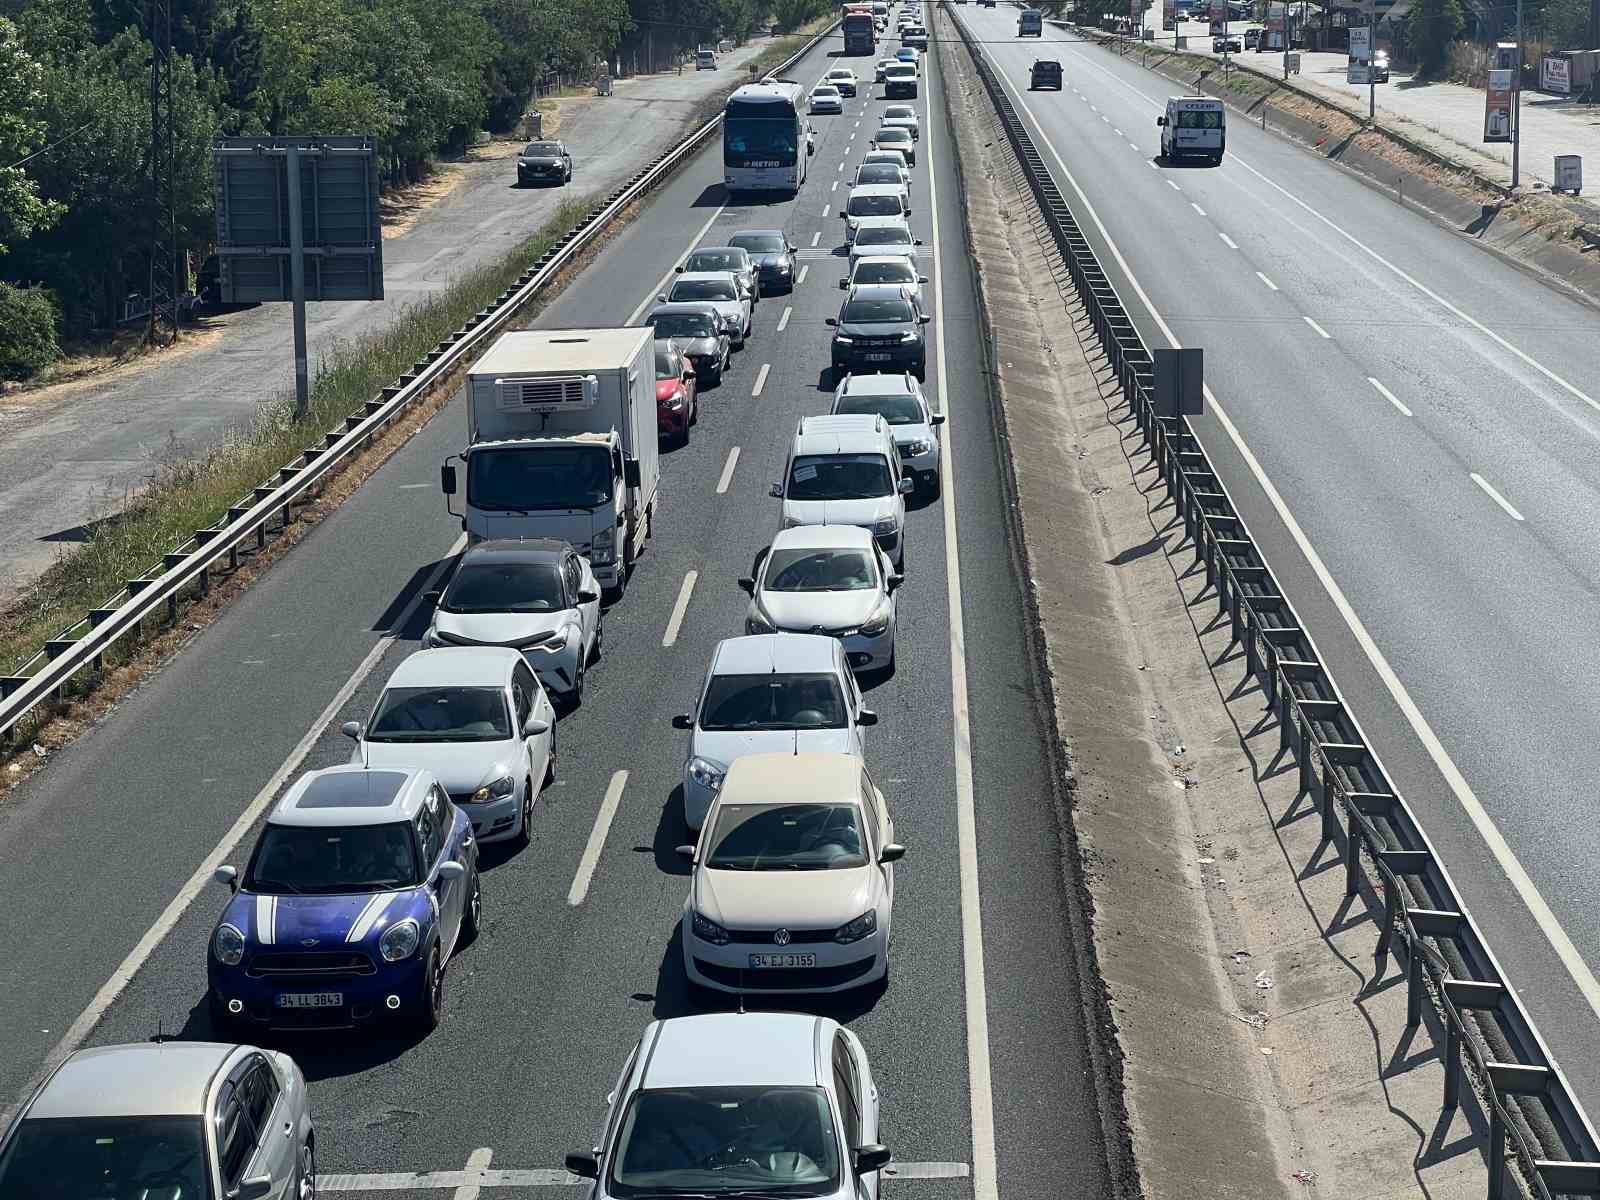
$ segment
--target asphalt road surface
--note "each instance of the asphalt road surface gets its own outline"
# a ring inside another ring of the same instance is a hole
[[[261,404],[294,390],[290,305],[271,304],[225,316],[221,341],[106,381],[84,384],[51,399],[0,405],[0,603],[12,597],[47,568],[60,550],[86,538],[85,529],[122,508],[127,491],[141,487],[157,463],[172,455],[194,455],[251,420]],[[388,326],[404,308],[446,288],[458,277],[502,257],[548,222],[564,199],[609,191],[670,145],[691,109],[770,43],[763,38],[720,58],[721,70],[621,81],[611,99],[596,99],[571,111],[556,134],[568,143],[575,161],[574,180],[566,187],[518,188],[512,157],[458,164],[464,180],[405,232],[384,242],[386,300],[308,305],[308,341],[313,379],[320,359],[335,345]]]
[[[838,310],[844,181],[868,146],[882,97],[864,95],[819,124],[810,178],[796,201],[726,208],[717,149],[687,167],[541,319],[550,326],[624,324],[689,248],[742,228],[783,226],[801,250],[798,287],[760,302],[754,334],[723,385],[706,393],[691,444],[665,457],[658,528],[624,600],[606,615],[605,657],[589,674],[583,706],[557,725],[558,781],[542,797],[529,850],[485,860],[486,932],[450,965],[443,1026],[423,1042],[347,1036],[286,1042],[311,1078],[320,1171],[331,1175],[460,1170],[472,1154],[504,1169],[558,1169],[565,1151],[588,1148],[620,1062],[649,1018],[687,1010],[676,930],[687,880],[671,848],[684,840],[677,791],[685,739],[668,721],[691,706],[714,642],[740,632],[746,599],[734,584],[778,524],[778,502],[767,498],[798,416],[828,409],[826,317]],[[868,693],[880,717],[867,754],[910,852],[900,869],[892,979],[884,991],[822,1004],[861,1033],[882,1092],[884,1139],[898,1158],[944,1177],[894,1183],[893,1194],[944,1198],[1102,1196],[1110,1192],[1067,915],[1053,798],[1010,553],[938,72],[928,64],[912,218],[935,315],[927,392],[947,414],[945,497],[910,512],[896,674]],[[204,953],[224,893],[202,878],[211,861],[240,861],[228,831],[287,775],[347,759],[339,721],[366,716],[382,683],[426,625],[411,602],[450,558],[461,534],[437,490],[437,465],[464,440],[459,399],[117,713],[66,751],[0,811],[1,987],[10,1014],[0,1047],[0,1096],[14,1097],[76,1020],[94,1043],[147,1038],[158,1029],[206,1036]],[[690,570],[699,573],[677,638],[665,646],[669,613]],[[618,770],[629,773],[613,822],[596,826],[602,798]],[[587,844],[603,843],[587,892],[574,888]],[[793,73],[809,83],[834,63],[817,51]],[[121,963],[130,975],[119,997],[94,999]],[[716,486],[737,449],[726,493]]]
[[[1002,70],[1052,170],[1150,346],[1202,345],[1211,400],[1197,430],[1389,773],[1417,811],[1511,979],[1591,1113],[1600,1111],[1600,994],[1592,974],[1600,960],[1600,885],[1590,867],[1600,849],[1590,784],[1600,770],[1600,725],[1588,700],[1600,667],[1600,558],[1595,537],[1600,501],[1600,314],[1397,204],[1367,183],[1231,115],[1222,166],[1161,163],[1156,120],[1173,85],[1132,63],[1047,25],[1044,40],[1018,40],[1012,10],[956,9]],[[1064,62],[1063,92],[1027,92],[1029,64],[1040,55]]]

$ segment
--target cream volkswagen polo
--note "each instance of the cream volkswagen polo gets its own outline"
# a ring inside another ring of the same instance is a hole
[[[884,981],[888,971],[895,862],[903,857],[885,801],[858,756],[842,753],[806,752],[749,754],[733,761],[695,846],[680,846],[678,853],[693,864],[690,891],[684,907],[682,941],[686,974],[691,984],[732,992],[835,992]]]

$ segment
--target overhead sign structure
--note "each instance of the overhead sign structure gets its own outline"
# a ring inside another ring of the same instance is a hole
[[[1512,141],[1513,82],[1514,71],[1507,69],[1489,70],[1483,142],[1488,143],[1503,143]]]
[[[221,137],[213,146],[221,295],[225,303],[286,302],[293,303],[297,415],[306,412],[309,388],[305,336],[305,301],[383,300],[382,241],[378,210],[376,139],[370,136]]]

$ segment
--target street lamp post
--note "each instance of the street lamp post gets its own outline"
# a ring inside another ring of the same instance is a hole
[[[1513,78],[1513,100],[1512,143],[1513,147],[1511,187],[1513,191],[1519,186],[1520,178],[1520,99],[1523,65],[1523,0],[1517,0],[1517,54]]]

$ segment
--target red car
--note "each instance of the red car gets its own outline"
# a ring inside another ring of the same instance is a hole
[[[661,440],[683,445],[688,443],[690,428],[698,419],[698,404],[695,371],[689,361],[670,340],[658,340],[655,345],[658,434]]]

